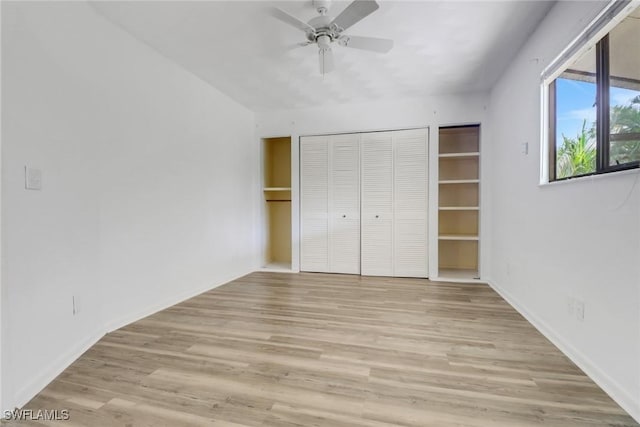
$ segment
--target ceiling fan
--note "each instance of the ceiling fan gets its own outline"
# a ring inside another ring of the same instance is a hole
[[[278,8],[272,8],[271,14],[281,21],[305,32],[306,41],[298,44],[301,46],[306,46],[317,43],[319,50],[319,59],[320,71],[323,75],[333,70],[333,54],[331,45],[335,42],[341,46],[383,53],[389,52],[393,46],[393,40],[369,37],[354,36],[343,34],[345,30],[366,17],[379,8],[379,4],[374,0],[355,0],[350,4],[335,18],[329,15],[328,11],[331,0],[313,0],[313,4],[320,16],[315,17],[307,23]]]

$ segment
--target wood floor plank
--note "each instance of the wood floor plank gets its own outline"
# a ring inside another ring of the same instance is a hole
[[[71,420],[60,423],[40,421],[8,421],[7,426],[63,425],[68,426],[203,426],[232,427],[354,426],[361,427],[420,426],[505,426],[640,426],[590,379],[488,286],[475,284],[435,283],[427,280],[320,274],[296,274],[255,272],[106,335],[26,405],[24,409],[69,409]]]

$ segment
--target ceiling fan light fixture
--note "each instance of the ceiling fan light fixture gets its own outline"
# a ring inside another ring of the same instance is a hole
[[[332,41],[330,37],[327,35],[321,35],[316,38],[317,45],[318,44],[319,49],[326,49],[330,48],[330,45]]]

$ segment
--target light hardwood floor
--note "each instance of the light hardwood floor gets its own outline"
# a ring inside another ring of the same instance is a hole
[[[595,384],[487,285],[436,283],[425,280],[377,278],[321,274],[294,274],[257,272],[244,277],[106,335],[25,407],[32,409],[69,409],[71,420],[57,424],[67,426],[397,426],[571,426],[638,425]]]

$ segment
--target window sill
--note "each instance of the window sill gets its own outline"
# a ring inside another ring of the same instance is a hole
[[[578,177],[554,181],[543,181],[538,184],[538,187],[544,187],[560,185],[564,185],[572,183],[581,182],[587,182],[609,178],[617,177],[625,175],[636,175],[640,174],[640,168],[634,167],[635,168],[626,169],[618,171],[608,172],[596,174],[587,175]]]

